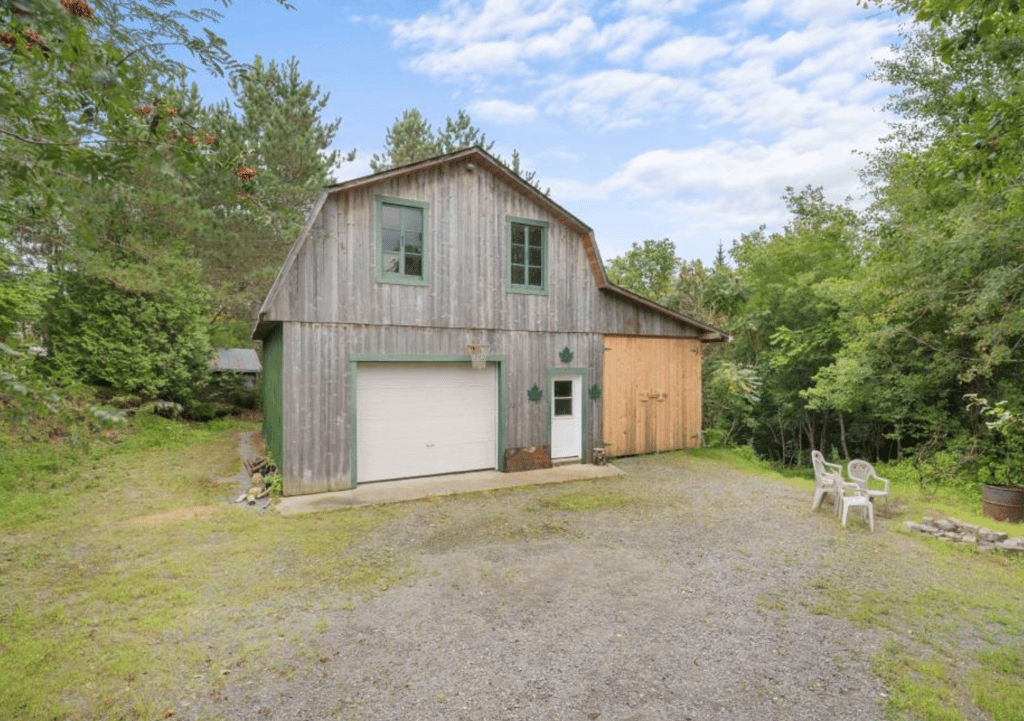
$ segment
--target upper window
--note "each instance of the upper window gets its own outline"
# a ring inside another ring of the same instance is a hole
[[[377,196],[376,201],[376,259],[377,281],[421,285],[429,283],[428,270],[428,247],[426,233],[429,204],[419,201]]]
[[[508,290],[514,292],[544,294],[548,294],[548,224],[545,222],[509,217],[507,218],[508,234]]]

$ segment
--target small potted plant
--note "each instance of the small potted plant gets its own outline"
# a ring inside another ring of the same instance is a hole
[[[1020,485],[1024,480],[1024,419],[1009,409],[1008,402],[1004,400],[993,404],[975,394],[967,394],[968,410],[977,412],[992,436],[983,457],[987,457],[986,469],[992,482],[983,484],[983,514],[996,520],[1020,523],[1024,514],[1024,488]]]

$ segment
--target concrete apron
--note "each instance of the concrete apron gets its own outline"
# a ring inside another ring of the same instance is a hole
[[[568,464],[545,469],[511,473],[504,473],[492,470],[362,484],[351,490],[285,497],[278,502],[276,508],[281,515],[286,516],[345,508],[407,501],[433,497],[514,487],[618,476],[623,473],[613,465]]]

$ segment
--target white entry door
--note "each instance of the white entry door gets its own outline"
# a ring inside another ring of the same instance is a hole
[[[357,372],[357,482],[443,474],[493,468],[497,466],[498,426],[497,366],[492,363],[483,370],[474,370],[466,363],[361,363]]]
[[[583,409],[581,399],[582,376],[578,375],[554,375],[549,389],[551,400],[551,457],[553,461],[580,460],[582,453]]]

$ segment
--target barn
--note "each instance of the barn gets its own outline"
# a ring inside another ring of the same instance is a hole
[[[282,474],[285,496],[342,490],[364,483],[485,469],[520,470],[572,462],[589,462],[596,447],[618,456],[699,446],[701,439],[701,368],[703,344],[728,340],[724,333],[609,283],[592,229],[478,147],[333,185],[320,195],[263,304],[253,333],[263,349],[264,436]]]

